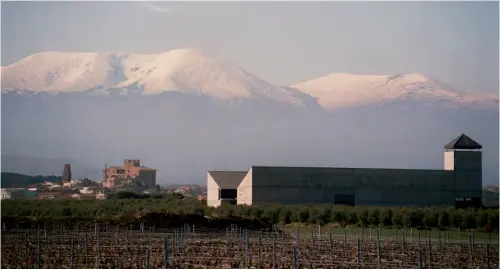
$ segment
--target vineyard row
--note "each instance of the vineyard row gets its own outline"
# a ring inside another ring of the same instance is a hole
[[[498,244],[480,243],[452,243],[444,241],[435,242],[430,238],[411,241],[403,234],[396,238],[384,238],[378,234],[372,237],[356,238],[345,235],[313,234],[306,238],[298,233],[288,234],[276,229],[271,231],[251,231],[232,226],[224,230],[194,230],[188,225],[176,230],[152,232],[143,228],[139,230],[112,230],[102,232],[100,227],[92,231],[83,229],[59,231],[39,229],[29,230],[14,230],[3,232],[2,241],[2,268],[189,268],[357,268],[484,268],[499,269]]]

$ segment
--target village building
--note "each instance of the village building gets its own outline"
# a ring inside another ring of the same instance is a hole
[[[150,188],[155,187],[156,183],[156,170],[148,167],[142,166],[141,167],[140,160],[131,160],[125,159],[123,166],[118,166],[106,167],[104,171],[103,187],[113,188],[124,185],[139,184],[146,189]]]

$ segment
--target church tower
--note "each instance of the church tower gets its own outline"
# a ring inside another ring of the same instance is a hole
[[[482,200],[482,146],[477,142],[464,134],[462,134],[444,146],[444,170],[454,171],[455,185],[455,198],[457,207],[477,207],[481,206]]]
[[[62,178],[62,182],[70,182],[72,180],[71,169],[70,164],[64,164],[64,168]]]

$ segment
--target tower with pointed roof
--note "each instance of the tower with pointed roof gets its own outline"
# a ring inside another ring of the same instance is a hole
[[[474,204],[481,204],[482,192],[482,146],[464,133],[457,137],[444,146],[444,170],[450,171],[454,171],[456,196],[455,195],[457,202],[462,202],[473,205]]]

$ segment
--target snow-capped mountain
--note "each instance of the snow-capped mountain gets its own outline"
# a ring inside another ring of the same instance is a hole
[[[473,103],[498,104],[498,96],[494,94],[472,94],[464,93],[427,76],[417,73],[407,73],[392,75],[363,75],[339,73],[335,73],[326,76],[303,82],[290,86],[316,98],[321,105],[326,108],[339,108],[375,104],[389,101],[402,100],[408,100],[417,101],[425,104],[438,101],[456,105],[467,105]]]
[[[132,92],[142,95],[147,95],[174,92],[226,101],[237,100],[266,100],[289,105],[312,106],[321,106],[326,109],[344,108],[383,103],[389,101],[411,100],[424,104],[439,102],[449,105],[498,105],[498,96],[494,94],[468,94],[455,89],[432,78],[418,73],[407,73],[392,75],[365,75],[336,73],[285,87],[274,85],[224,60],[215,57],[199,49],[187,48],[156,54],[116,53],[89,53],[45,52],[32,55],[1,69],[2,85],[2,93],[14,92],[18,94],[43,93],[55,94],[70,93],[109,94],[116,89],[122,95]]]
[[[498,182],[498,96],[486,94],[466,94],[422,74],[376,75],[335,74],[290,86],[278,86],[261,79],[239,67],[197,49],[181,49],[158,54],[145,55],[132,53],[74,53],[48,52],[35,54],[1,69],[2,154],[17,156],[48,157],[66,157],[88,161],[89,166],[99,168],[126,158],[140,158],[163,173],[161,181],[202,182],[208,169],[246,169],[253,165],[377,167],[410,168],[442,168],[442,146],[460,133],[466,133],[484,146],[484,183]]]
[[[145,95],[173,91],[189,94],[204,95],[223,100],[236,99],[269,99],[288,104],[301,105],[301,100],[296,98],[288,91],[265,81],[250,73],[226,61],[214,57],[198,49],[189,48],[169,51],[164,53],[147,55],[131,53],[84,53],[50,52],[39,53],[25,58],[11,65],[2,68],[2,91],[30,91],[35,92],[44,91],[49,93],[95,91],[110,89],[138,90]]]

